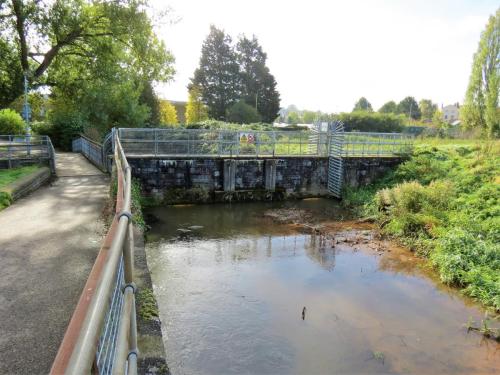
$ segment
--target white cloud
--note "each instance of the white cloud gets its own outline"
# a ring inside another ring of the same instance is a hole
[[[361,96],[367,97],[376,109],[389,100],[399,100],[410,94],[418,99],[429,98],[441,104],[462,101],[467,84],[473,54],[476,49],[480,34],[490,16],[498,5],[492,1],[439,0],[427,1],[366,0],[348,1],[289,1],[255,0],[251,2],[230,0],[201,1],[189,0],[170,0],[169,4],[181,19],[177,24],[164,26],[158,31],[176,58],[176,81],[158,88],[162,97],[184,101],[187,97],[187,84],[199,62],[201,46],[211,24],[224,29],[234,38],[243,33],[257,36],[268,56],[268,65],[277,80],[283,106],[294,103],[300,108],[319,109],[326,111],[350,111],[355,101]],[[164,6],[165,2],[156,1],[156,6]]]

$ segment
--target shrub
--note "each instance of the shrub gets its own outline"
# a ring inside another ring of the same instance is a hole
[[[0,134],[7,135],[16,135],[25,134],[26,130],[25,129],[25,124],[23,119],[18,113],[11,109],[4,109],[0,111]]]
[[[67,112],[60,111],[51,114],[52,130],[51,138],[54,145],[64,150],[71,150],[72,144],[72,140],[78,137],[84,129],[83,120],[81,114],[78,112],[67,111]]]
[[[228,121],[235,122],[235,123],[244,124],[253,123],[261,121],[261,117],[255,108],[245,103],[244,101],[240,100],[229,108],[227,115]]]
[[[342,121],[347,131],[378,132],[401,132],[404,128],[404,117],[400,115],[376,113],[364,112],[354,112],[352,113],[342,113],[336,116],[336,119]]]
[[[34,133],[38,135],[44,135],[48,136],[52,138],[53,131],[53,127],[51,123],[50,122],[42,121],[39,121],[31,123],[31,128],[33,132]]]

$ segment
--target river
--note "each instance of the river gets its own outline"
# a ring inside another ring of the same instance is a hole
[[[159,306],[168,365],[173,374],[447,374],[500,374],[500,345],[476,332],[467,332],[466,324],[469,319],[479,322],[484,318],[484,311],[456,291],[441,284],[426,264],[412,253],[378,237],[371,225],[355,223],[331,200],[314,199],[293,202],[159,207],[146,210],[147,220],[151,228],[147,235],[146,253]],[[326,236],[312,234],[301,225],[276,222],[269,214],[280,217],[289,212],[300,212],[297,221],[306,221],[321,227]]]

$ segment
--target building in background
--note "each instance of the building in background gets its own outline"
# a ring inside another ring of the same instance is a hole
[[[442,107],[442,120],[446,122],[451,124],[459,120],[459,103],[454,103],[456,104],[449,105]]]

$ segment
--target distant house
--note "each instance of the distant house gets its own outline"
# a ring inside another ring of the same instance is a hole
[[[459,120],[459,105],[460,104],[456,103],[455,104],[442,107],[442,120],[446,122],[451,124],[458,120]]]

